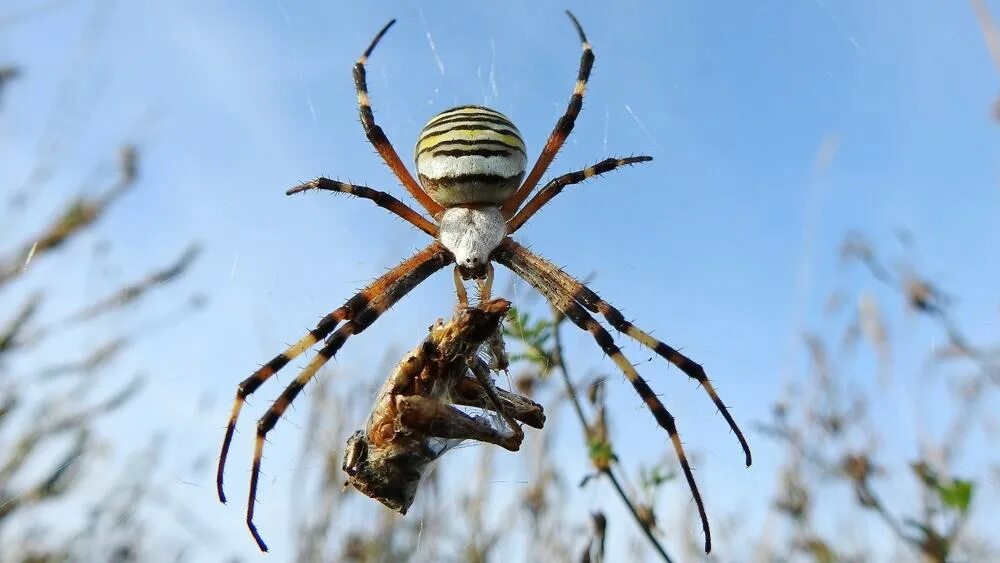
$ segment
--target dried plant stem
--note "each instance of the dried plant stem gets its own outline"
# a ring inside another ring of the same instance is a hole
[[[561,337],[560,327],[564,317],[554,310],[554,317],[552,330],[555,354],[553,360],[562,378],[572,405],[585,434],[590,426],[588,423],[574,385],[569,374],[564,361],[563,347]],[[656,552],[660,555],[663,560],[669,563],[673,561],[658,540],[653,534],[651,529],[643,519],[623,488],[610,466],[601,469],[600,473],[609,480]]]
[[[121,149],[119,157],[119,177],[111,187],[102,194],[94,197],[80,197],[68,203],[60,215],[53,220],[45,230],[29,239],[10,257],[0,263],[0,288],[26,272],[29,262],[61,246],[67,241],[90,227],[104,215],[108,207],[131,188],[136,182],[138,175],[138,153],[135,147],[127,146]]]

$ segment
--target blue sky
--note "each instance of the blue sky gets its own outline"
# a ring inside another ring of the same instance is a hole
[[[1000,270],[993,256],[1000,241],[1000,130],[988,114],[1000,87],[971,10],[965,3],[766,0],[757,2],[571,3],[598,55],[584,111],[551,173],[576,170],[611,155],[651,154],[656,160],[568,189],[522,231],[520,239],[581,278],[596,273],[593,287],[641,325],[703,363],[745,430],[764,418],[785,384],[803,374],[802,329],[823,327],[822,305],[832,288],[865,278],[840,266],[835,252],[846,231],[862,230],[879,246],[892,249],[896,227],[917,233],[920,265],[960,300],[956,311],[974,339],[996,337]],[[102,276],[82,253],[57,267],[38,264],[37,279],[57,274],[75,282],[50,307],[96,297],[123,280],[166,261],[191,240],[203,241],[206,252],[174,297],[206,287],[212,306],[198,317],[140,342],[129,356],[135,366],[151,366],[156,379],[117,425],[123,449],[137,448],[154,429],[171,427],[177,448],[214,451],[236,382],[371,279],[426,243],[425,236],[366,202],[317,194],[286,198],[284,189],[321,174],[406,195],[365,140],[358,122],[350,68],[372,35],[391,17],[400,20],[369,61],[369,84],[377,118],[406,162],[421,125],[432,115],[456,104],[483,103],[502,111],[518,125],[531,152],[537,150],[566,105],[580,51],[562,6],[516,1],[501,4],[406,2],[390,5],[271,2],[71,2],[0,28],[0,61],[21,64],[26,75],[5,94],[0,129],[0,185],[19,186],[40,158],[57,159],[61,173],[32,190],[39,210],[81,189],[80,170],[96,175],[124,139],[143,149],[142,185],[118,204],[95,237],[113,240],[111,259],[122,271]],[[722,515],[738,503],[763,518],[780,451],[751,431],[755,469],[743,470],[737,443],[698,388],[632,345],[631,355],[677,417],[683,437],[703,465],[698,475],[710,514]],[[436,276],[344,349],[337,362],[344,372],[369,373],[388,345],[410,346],[454,301],[449,275]],[[654,461],[670,446],[623,380],[612,378],[614,419],[626,459]],[[177,494],[212,521],[226,541],[254,552],[242,524],[242,501],[219,507],[208,475],[177,471]],[[263,489],[270,528],[281,530],[286,482],[293,474],[303,408],[278,427],[267,462],[274,484]],[[230,461],[229,484],[238,499],[250,453],[251,421],[279,390],[268,384],[246,414]],[[567,333],[576,369],[611,373],[612,366],[585,334]],[[934,334],[904,312],[889,308],[901,328],[898,345],[927,351]],[[43,225],[47,213],[3,218],[2,237]],[[141,319],[121,317],[108,321],[108,331],[141,324]],[[673,519],[698,530],[693,505]],[[577,460],[584,456],[571,433],[562,446]],[[214,399],[208,412],[192,414],[202,394]],[[275,552],[289,547],[281,532],[270,533]],[[73,337],[81,350],[99,338],[85,334]],[[510,297],[517,303],[529,294],[523,283]],[[818,159],[822,146],[833,147],[828,164]],[[875,416],[894,426],[889,407]],[[985,460],[971,458],[967,467],[978,472]],[[585,502],[616,501],[587,493]],[[0,15],[32,4],[18,1]]]

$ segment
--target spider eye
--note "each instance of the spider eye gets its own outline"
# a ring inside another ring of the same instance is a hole
[[[526,162],[525,146],[518,130],[503,114],[482,106],[460,106],[441,113],[431,119],[421,132],[415,151],[416,164],[420,182],[429,196],[443,206],[473,203],[500,203],[510,196],[523,178]]]

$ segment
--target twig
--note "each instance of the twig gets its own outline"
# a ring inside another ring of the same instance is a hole
[[[554,351],[554,362],[560,373],[575,412],[586,437],[590,426],[587,421],[574,386],[565,364],[560,329],[564,317],[554,310],[553,314],[554,318],[552,326]],[[659,542],[622,487],[610,466],[605,466],[599,472],[608,478],[633,517],[653,547],[664,560],[669,563],[673,561]]]
[[[185,272],[200,252],[200,246],[192,243],[174,263],[161,270],[152,272],[143,278],[119,289],[109,296],[95,303],[76,313],[66,320],[66,323],[76,323],[90,320],[104,313],[130,304],[142,297],[146,292],[156,286],[171,281]]]
[[[0,356],[18,347],[18,341],[21,334],[31,319],[36,313],[41,302],[41,293],[36,293],[27,299],[18,312],[10,322],[0,333]]]
[[[59,247],[69,239],[93,224],[105,213],[108,206],[134,185],[137,178],[137,150],[130,145],[120,150],[119,177],[113,185],[103,194],[94,198],[81,197],[69,203],[60,215],[41,233],[30,239],[13,256],[0,265],[0,288],[23,273],[31,261],[52,250]]]
[[[902,295],[910,306],[935,320],[944,333],[951,347],[978,365],[983,372],[984,377],[1000,385],[1000,367],[990,360],[982,350],[973,345],[958,327],[948,310],[949,300],[935,285],[915,275],[893,276],[880,261],[865,239],[859,235],[855,234],[849,237],[842,247],[842,254],[845,258],[854,257],[863,263],[875,278],[886,286]]]

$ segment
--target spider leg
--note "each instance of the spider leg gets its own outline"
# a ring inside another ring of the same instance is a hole
[[[323,365],[333,357],[351,336],[361,333],[381,315],[410,291],[434,273],[445,267],[452,259],[450,253],[434,244],[430,247],[438,250],[431,257],[412,267],[377,295],[365,306],[353,314],[352,318],[329,336],[317,354],[284,390],[264,415],[258,421],[246,519],[247,524],[260,549],[267,552],[267,547],[254,524],[253,519],[263,449],[267,433],[271,430],[292,402]]]
[[[411,195],[433,216],[442,211],[443,207],[432,200],[428,194],[418,185],[397,154],[381,127],[376,124],[370,102],[366,78],[366,66],[367,60],[382,37],[396,21],[392,20],[381,29],[363,54],[354,65],[353,72],[361,120],[366,136],[389,167]]]
[[[610,334],[581,306],[568,294],[550,280],[545,273],[516,254],[509,245],[502,245],[494,258],[538,290],[551,304],[581,329],[590,333],[598,344],[630,382],[637,393],[652,413],[660,426],[667,431],[690,489],[696,503],[705,536],[705,552],[711,552],[711,534],[705,508],[677,430],[674,418],[619,348]]]
[[[510,260],[519,262],[540,272],[548,283],[561,288],[561,292],[582,305],[592,312],[602,314],[612,327],[628,335],[678,368],[689,377],[699,382],[721,413],[736,436],[745,454],[745,462],[748,467],[752,464],[752,457],[748,442],[707,376],[702,366],[667,344],[655,338],[626,320],[620,311],[601,298],[586,286],[551,263],[511,239],[506,239],[504,245],[510,252]]]
[[[224,469],[238,417],[247,397],[292,360],[321,340],[327,337],[342,321],[351,319],[364,312],[373,301],[386,292],[402,278],[427,263],[438,264],[442,267],[451,260],[450,255],[445,249],[435,242],[377,279],[349,300],[345,304],[321,319],[315,328],[283,352],[274,357],[239,384],[225,432],[217,472],[217,490],[220,501],[226,503],[223,487]]]
[[[436,238],[438,234],[438,226],[431,222],[401,201],[387,193],[364,186],[351,184],[329,179],[324,177],[320,177],[287,190],[286,195],[290,195],[314,189],[344,193],[373,201],[377,205],[388,210],[429,235]]]
[[[651,161],[653,157],[645,156],[617,158],[609,158],[592,166],[579,171],[568,173],[551,180],[508,222],[507,234],[513,234],[544,205],[562,191],[565,186],[579,183],[591,177],[609,172],[623,166],[643,162]]]
[[[566,12],[577,32],[582,45],[582,54],[576,82],[566,112],[557,122],[537,160],[523,183],[501,207],[504,217],[511,218],[537,184],[572,130],[576,119],[581,109],[583,98],[595,57],[590,44],[585,35],[579,22],[571,12]]]

